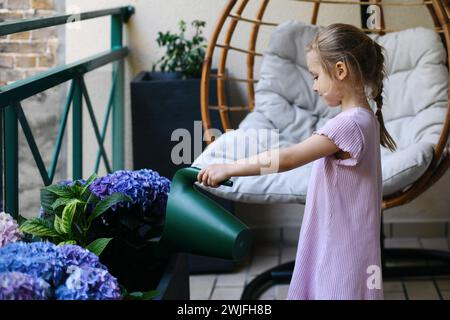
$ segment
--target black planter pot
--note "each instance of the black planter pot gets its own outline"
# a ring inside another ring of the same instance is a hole
[[[137,207],[120,208],[116,211],[108,210],[102,218],[107,221],[107,225],[100,219],[96,219],[90,229],[90,241],[102,237],[108,237],[113,238],[100,256],[101,262],[107,266],[110,273],[115,276],[120,284],[126,288],[128,292],[157,290],[159,294],[155,299],[176,299],[185,300],[189,299],[189,280],[188,263],[186,255],[169,255],[160,251],[159,241],[163,228],[163,217],[156,219],[144,219],[142,210]]]
[[[148,78],[148,81],[164,81],[177,80],[181,80],[183,75],[182,72],[159,72],[154,71],[150,72],[147,72],[146,77],[147,80]]]
[[[101,256],[101,261],[108,266],[110,273],[117,277],[119,283],[126,288],[128,292],[158,290],[158,295],[154,300],[189,300],[189,276],[188,259],[186,254],[175,254],[164,257],[160,257],[155,252],[158,244],[155,242],[138,248],[130,245],[125,240],[116,238],[112,240]]]

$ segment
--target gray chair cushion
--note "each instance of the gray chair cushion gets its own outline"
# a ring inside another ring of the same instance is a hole
[[[431,162],[433,151],[443,125],[447,108],[448,71],[446,67],[446,53],[439,37],[434,31],[419,27],[385,35],[372,37],[386,49],[388,78],[384,81],[384,99],[383,114],[386,126],[398,145],[398,150],[393,153],[382,147],[383,194],[388,195],[407,187],[421,176]],[[275,28],[262,62],[259,82],[256,87],[254,111],[248,114],[236,130],[225,133],[213,143],[194,161],[193,166],[202,167],[208,164],[229,162],[261,152],[271,148],[286,147],[304,140],[339,112],[339,108],[329,108],[311,88],[313,80],[306,67],[305,48],[320,27],[306,24],[296,21],[288,21]],[[248,177],[233,177],[234,187],[205,188],[210,192],[227,199],[244,202],[263,203],[304,203],[312,164],[313,163],[282,173]],[[269,130],[272,139],[265,138]]]

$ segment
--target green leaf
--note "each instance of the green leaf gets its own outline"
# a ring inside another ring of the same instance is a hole
[[[89,222],[91,222],[106,211],[111,207],[116,204],[123,201],[127,201],[131,202],[132,200],[130,197],[121,193],[116,192],[104,199],[98,202],[93,211],[89,217]]]
[[[99,199],[95,194],[91,193],[88,198],[87,201],[88,204],[95,204],[99,202]]]
[[[98,238],[85,247],[85,248],[98,256],[101,254],[108,244],[112,239],[113,238]]]
[[[86,183],[81,192],[81,195],[83,195],[88,188],[90,184],[92,184],[93,181],[97,178],[97,174],[95,173],[93,173],[88,179],[86,182]]]
[[[23,224],[26,220],[27,222],[27,219],[19,214],[16,220],[19,225]]]
[[[34,218],[32,219],[26,220],[19,228],[22,232],[41,237],[59,237],[59,234],[53,229],[47,226],[46,222],[42,219],[38,218]]]
[[[72,195],[70,198],[80,198],[81,192],[81,191],[83,188],[83,186],[77,182],[71,187]]]
[[[65,241],[58,243],[58,246],[69,245],[75,245],[78,243],[74,240],[69,240]]]
[[[71,187],[62,185],[51,185],[45,188],[45,189],[61,197],[69,198],[75,196],[75,195]]]
[[[58,199],[58,195],[54,194],[56,193],[51,192],[46,188],[42,188],[40,194],[40,199],[41,205],[45,212],[50,215],[54,215],[55,213],[52,207],[52,204]]]
[[[55,201],[52,205],[52,209],[55,210],[59,207],[63,205],[66,205],[70,202],[74,200],[70,198],[59,198],[55,200]]]
[[[123,298],[125,300],[150,300],[158,296],[159,292],[156,290],[151,290],[153,291],[139,292],[124,293]]]
[[[75,231],[79,233],[80,235],[84,235],[86,233],[81,226],[75,223],[74,225],[75,227]]]
[[[87,203],[88,200],[91,194],[92,194],[90,190],[88,189],[79,197],[77,198],[80,199],[81,202],[86,203]]]
[[[67,204],[64,209],[62,215],[62,219],[60,225],[62,231],[67,234],[71,232],[72,228],[73,219],[76,213],[77,203],[80,201],[77,199],[72,199],[72,201]]]
[[[63,231],[61,226],[62,220],[59,216],[55,215],[54,224],[54,228],[58,234],[65,234],[65,232]]]

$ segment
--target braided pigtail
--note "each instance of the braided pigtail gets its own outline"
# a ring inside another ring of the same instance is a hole
[[[382,112],[383,100],[382,96],[383,90],[383,80],[386,74],[385,69],[383,50],[379,44],[374,41],[373,43],[376,53],[377,58],[373,75],[374,75],[374,78],[372,91],[374,95],[373,98],[376,103],[377,109],[375,113],[379,122],[380,126],[380,144],[391,151],[395,151],[397,147],[394,140],[385,127]]]

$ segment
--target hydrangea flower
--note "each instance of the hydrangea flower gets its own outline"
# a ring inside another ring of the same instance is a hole
[[[30,275],[37,278],[41,278],[53,286],[58,285],[62,280],[65,272],[64,267],[64,261],[60,258],[57,250],[57,246],[49,242],[35,242],[31,243],[17,242],[8,245],[0,250],[0,272],[17,271]]]
[[[151,207],[152,212],[157,215],[162,215],[165,213],[168,195],[170,188],[170,180],[160,175],[155,171],[148,169],[135,170],[137,171],[120,170],[102,177],[95,179],[89,187],[90,191],[98,197],[102,199],[116,192],[131,196],[132,202],[122,202],[118,204],[121,207],[129,207],[133,204],[140,204],[144,212]],[[112,209],[114,211],[117,209],[115,205]]]
[[[47,283],[51,293],[55,292],[55,298],[60,299],[121,299],[121,294],[117,279],[112,276],[96,255],[81,247],[74,245],[57,246],[48,242],[37,242],[31,243],[17,242],[0,249],[0,274],[6,274],[4,282],[0,282],[0,286],[6,282],[5,286],[10,285],[11,290],[3,289],[0,293],[6,297],[17,297],[27,294],[25,288],[31,290],[37,290],[36,297],[50,297],[51,295],[46,293]],[[16,273],[24,274],[29,278],[19,277]]]
[[[63,280],[66,275],[65,270],[70,266],[89,267],[107,270],[107,268],[102,264],[97,256],[88,250],[76,245],[71,245],[57,246],[49,242],[37,242],[31,243],[17,242],[7,246],[0,251],[0,272],[11,271],[18,271],[32,275],[43,279],[53,285],[58,286]]]
[[[72,266],[68,270],[69,275],[64,284],[58,287],[55,292],[56,300],[117,300],[121,298],[121,294],[117,280],[112,276],[107,271],[103,269],[87,267],[81,268],[76,266]]]
[[[42,279],[34,277],[30,275],[19,272],[4,272],[0,274],[0,300],[46,300],[51,298],[51,294],[50,285]]]
[[[81,247],[77,245],[65,245],[60,247],[59,246],[59,251],[60,255],[66,266],[78,266],[83,268],[86,267],[96,268],[100,269],[107,270],[107,269],[100,261],[98,256],[88,250]]]
[[[19,226],[12,216],[4,212],[0,212],[0,249],[10,243],[15,242],[21,239],[23,235],[19,230]]]

